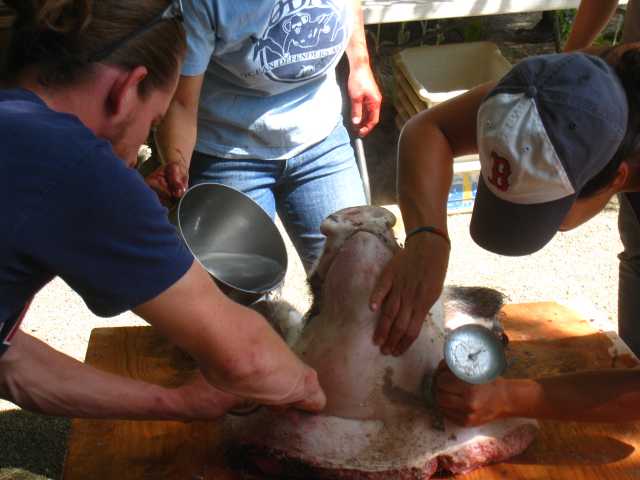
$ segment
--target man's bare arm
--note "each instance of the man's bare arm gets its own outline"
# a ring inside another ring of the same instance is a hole
[[[0,359],[0,396],[27,410],[50,415],[91,418],[195,420],[213,419],[222,415],[239,402],[238,398],[214,388],[198,377],[184,386],[171,389],[119,376],[93,368],[55,350],[39,340],[19,330],[12,340],[12,345]]]
[[[582,0],[568,39],[563,50],[568,51],[581,50],[591,46],[597,37],[607,24],[615,11],[618,4],[618,0]]]
[[[304,409],[317,410],[324,407],[325,397],[318,383],[316,372],[301,361],[271,327],[264,318],[254,311],[231,301],[222,293],[199,263],[195,262],[190,270],[175,284],[156,298],[138,307],[134,311],[160,330],[169,339],[194,357],[206,378],[215,386],[235,396],[269,405],[290,405]]]
[[[366,40],[361,0],[351,0],[354,22],[352,34],[346,52],[349,62],[350,75],[348,81],[348,92],[351,103],[351,119],[356,135],[363,137],[370,133],[375,127],[379,121],[380,109],[382,100],[382,96],[374,77],[371,67]]]
[[[199,100],[204,78],[204,74],[191,77],[182,76],[169,108],[162,123],[158,128],[155,138],[157,151],[161,164],[159,168],[148,176],[146,180],[150,187],[155,190],[163,203],[170,204],[173,200],[182,196],[188,187],[189,181],[189,170],[197,136],[197,119]]]
[[[442,364],[436,380],[437,390],[436,397],[443,414],[452,421],[464,426],[478,426],[501,418],[518,417],[564,421],[611,422],[628,422],[640,419],[640,412],[637,407],[640,397],[640,369],[615,369],[577,372],[536,379],[508,379],[500,378],[488,384],[472,385],[459,380]]]

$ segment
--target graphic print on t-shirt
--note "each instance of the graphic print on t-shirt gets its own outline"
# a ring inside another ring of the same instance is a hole
[[[261,39],[257,39],[254,49],[254,60],[259,63],[263,72],[273,80],[281,82],[292,82],[305,81],[323,74],[333,63],[337,56],[341,54],[348,31],[345,27],[346,9],[344,1],[322,0],[277,0],[267,27]]]

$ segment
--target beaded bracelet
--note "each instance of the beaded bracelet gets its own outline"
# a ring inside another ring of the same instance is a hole
[[[422,233],[431,233],[440,237],[445,240],[451,249],[451,242],[447,234],[443,231],[435,227],[429,226],[421,226],[423,227],[418,227],[410,231],[406,236],[405,240],[405,244],[408,242],[409,238],[417,234]]]

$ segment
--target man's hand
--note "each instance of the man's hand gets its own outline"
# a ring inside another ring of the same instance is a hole
[[[437,405],[444,416],[455,423],[464,427],[469,427],[481,425],[505,417],[508,407],[508,399],[507,390],[508,380],[499,378],[490,383],[478,385],[469,384],[459,379],[451,372],[443,361],[439,366],[435,374],[436,391],[435,396]]]
[[[423,234],[411,238],[411,243],[397,253],[386,267],[379,279],[371,297],[371,309],[376,311],[382,308],[382,316],[375,333],[374,344],[381,346],[382,354],[400,356],[409,348],[418,336],[429,311],[441,293],[447,269],[449,253],[449,245],[445,240],[435,235]]]
[[[317,374],[315,370],[309,368],[304,376],[302,384],[303,399],[292,404],[291,406],[298,409],[311,412],[318,412],[324,409],[327,400],[323,390],[319,384]]]
[[[194,421],[216,419],[231,410],[245,404],[255,404],[255,403],[223,391],[210,384],[199,371],[193,379],[184,385],[173,390],[175,407],[182,419],[188,419]],[[296,398],[303,397],[303,400],[292,402],[285,399],[270,408],[275,411],[286,411],[289,407],[311,412],[320,412],[326,404],[326,398],[318,382],[315,370],[309,369],[297,389],[291,393],[290,398]]]
[[[172,393],[172,405],[180,419],[193,421],[214,419],[223,415],[229,411],[245,404],[255,404],[255,402],[225,392],[209,383],[201,373],[197,372],[194,378],[184,385],[174,389]],[[315,413],[320,411],[326,406],[326,397],[318,382],[317,375],[313,369],[308,368],[300,382],[287,398],[281,400],[274,405],[268,405],[275,411],[285,411],[290,408],[294,408]],[[300,398],[303,400],[292,400]]]
[[[146,183],[156,192],[162,203],[166,206],[171,205],[175,199],[182,197],[188,186],[188,172],[183,163],[179,161],[172,161],[159,167],[145,178]]]
[[[216,388],[207,381],[199,371],[194,378],[186,384],[173,390],[172,392],[176,406],[176,410],[183,415],[183,419],[188,419],[193,421],[214,419],[223,415],[229,410],[242,403],[242,399],[238,397],[224,392]]]
[[[355,134],[361,137],[368,135],[379,122],[380,109],[382,100],[382,96],[369,65],[367,64],[352,70],[349,76],[348,83],[348,92],[351,102],[351,119]]]

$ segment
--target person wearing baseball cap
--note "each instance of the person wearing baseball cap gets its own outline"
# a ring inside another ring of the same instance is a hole
[[[640,289],[640,192],[625,192],[618,195],[618,229],[623,250],[618,254],[619,263],[618,288],[618,309],[617,314],[618,334],[636,355],[640,356],[640,305],[640,297],[637,293]],[[565,52],[592,48],[593,43],[618,11],[619,0],[581,0],[571,30],[564,47]],[[640,0],[628,0],[625,10],[623,26],[621,30],[623,44],[640,41]]]
[[[581,53],[554,54],[528,58],[518,64],[499,82],[482,86],[413,117],[404,128],[400,137],[398,184],[401,210],[407,231],[405,247],[396,254],[381,276],[371,298],[371,309],[383,311],[374,339],[384,354],[402,355],[415,339],[427,313],[441,292],[447,267],[450,244],[446,224],[446,203],[452,179],[453,157],[474,153],[480,156],[481,172],[470,228],[473,241],[493,253],[512,256],[527,255],[542,249],[558,231],[568,230],[582,224],[601,211],[615,193],[640,190],[640,45],[623,45],[598,56]],[[470,385],[456,378],[443,363],[437,373],[435,384],[438,407],[448,419],[465,426],[480,425],[500,418],[515,417],[593,421],[628,421],[640,418],[640,370],[599,370],[529,380],[499,379],[486,385]]]
[[[497,254],[517,256],[534,253],[548,243],[557,231],[575,226],[575,220],[562,228],[577,198],[590,196],[594,188],[583,189],[614,159],[626,133],[629,110],[624,88],[615,71],[600,58],[583,54],[535,56],[515,67],[485,98],[477,113],[477,137],[481,171],[471,224],[471,236],[480,246]],[[591,217],[580,214],[579,224]]]
[[[531,57],[517,64],[497,83],[483,85],[413,117],[403,128],[399,145],[398,180],[399,201],[407,233],[405,246],[386,267],[371,297],[371,308],[383,312],[373,340],[384,354],[402,355],[419,334],[425,316],[441,292],[447,268],[450,244],[447,232],[447,199],[452,180],[453,157],[479,153],[481,172],[470,228],[473,241],[491,252],[511,256],[531,254],[545,246],[557,232],[574,228],[598,213],[617,192],[637,189],[640,161],[634,161],[633,154],[640,143],[640,52],[632,48],[621,55],[606,55],[611,61],[581,52]]]

